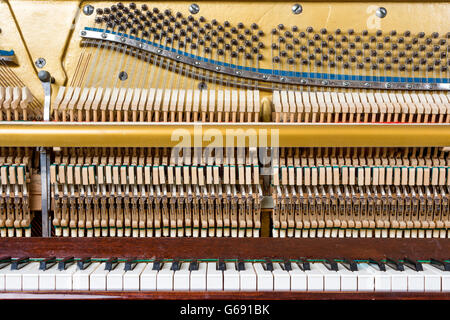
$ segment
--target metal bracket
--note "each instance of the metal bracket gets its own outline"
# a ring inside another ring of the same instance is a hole
[[[45,121],[49,121],[50,119],[51,94],[51,83],[55,80],[51,77],[49,72],[43,70],[38,73],[38,76],[42,83],[42,84],[44,91],[44,105],[43,120]]]
[[[50,173],[49,169],[50,165],[50,157],[45,147],[39,147],[40,157],[41,185],[41,190],[42,234],[43,237],[51,237],[51,223],[49,214],[50,204]],[[44,91],[44,104],[43,121],[50,121],[51,89],[51,83],[54,81],[50,75],[48,71],[40,71],[38,74],[39,79],[41,80]]]

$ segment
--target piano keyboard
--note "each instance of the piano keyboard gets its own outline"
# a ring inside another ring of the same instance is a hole
[[[356,292],[450,292],[450,262],[431,259],[426,261],[411,261],[407,259],[396,261],[388,259],[382,261],[366,260],[308,260],[304,259],[292,260],[193,260],[155,260],[123,259],[112,258],[108,259],[75,259],[71,258],[59,259],[52,258],[42,259],[31,259],[27,258],[13,259],[5,257],[0,259],[0,291],[250,291]]]

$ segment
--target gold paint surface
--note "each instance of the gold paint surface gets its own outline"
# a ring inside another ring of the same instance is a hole
[[[78,125],[63,123],[24,123],[16,125],[0,124],[0,146],[16,146],[73,147],[168,147],[193,145],[197,142],[204,147],[210,144],[209,137],[218,137],[225,142],[227,138],[232,139],[228,141],[245,141],[245,146],[249,145],[250,141],[256,142],[260,146],[265,140],[261,137],[267,137],[267,146],[277,146],[277,138],[279,147],[401,147],[450,146],[450,129],[445,125],[323,125],[319,124],[307,125],[287,125],[270,123],[262,125],[247,125],[237,124],[196,126],[192,124],[178,124],[174,125],[154,124],[131,125],[89,124]],[[181,137],[186,137],[187,145],[180,145]]]

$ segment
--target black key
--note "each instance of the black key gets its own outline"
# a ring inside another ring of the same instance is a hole
[[[298,265],[300,269],[304,271],[308,271],[311,270],[310,265],[310,263],[305,259],[302,258],[298,259]]]
[[[197,260],[193,260],[193,262],[192,260],[189,266],[189,271],[197,271],[199,269],[199,265]]]
[[[216,270],[221,271],[226,271],[226,265],[224,261],[219,259],[219,260],[216,264]]]
[[[71,265],[75,262],[74,257],[67,257],[60,261],[59,261],[58,265],[58,269],[59,271],[63,271],[67,269],[67,267]]]
[[[273,269],[273,265],[272,261],[271,261],[267,259],[266,259],[264,264],[263,265],[265,270],[268,271],[273,271],[274,267]]]
[[[125,261],[124,271],[130,271],[134,269],[136,267],[137,263],[136,257],[131,258],[127,259],[126,263]]]
[[[181,264],[179,261],[175,260],[174,262],[173,260],[170,270],[175,271],[176,271],[180,270]]]
[[[395,270],[400,271],[404,271],[404,267],[403,263],[394,260],[389,258],[386,258],[386,262],[388,265],[389,266]]]
[[[450,263],[443,261],[438,260],[431,258],[430,260],[430,264],[438,269],[442,271],[450,271]]]
[[[12,260],[13,259],[9,256],[3,256],[5,257],[0,257],[0,269],[2,269],[10,264],[11,264]]]
[[[292,271],[292,265],[290,261],[285,261],[283,267],[284,265],[284,270],[287,271]]]
[[[386,267],[384,263],[380,261],[378,261],[374,259],[368,259],[369,263],[369,264],[377,266],[380,272],[381,271],[386,272]]]
[[[23,257],[12,261],[11,268],[11,270],[19,270],[25,266],[30,262],[28,257]]]
[[[338,271],[338,266],[336,262],[332,260],[331,261],[327,259],[326,259],[322,262],[328,270],[333,271]]]
[[[78,268],[81,270],[85,270],[92,262],[91,258],[84,258],[80,260],[77,263]]]
[[[153,263],[153,265],[152,270],[157,271],[161,270],[163,264],[162,264],[160,260],[155,260]]]
[[[243,261],[242,260],[238,260],[237,264],[236,262],[236,267],[237,271],[245,271],[245,265]]]
[[[421,263],[416,261],[411,260],[407,258],[404,258],[403,261],[404,264],[411,269],[418,272],[421,271],[423,271],[423,267]]]
[[[118,259],[117,257],[113,257],[106,261],[105,266],[105,270],[110,271],[114,270],[115,268],[118,264]]]
[[[358,270],[357,264],[352,260],[350,261],[346,259],[340,259],[342,260],[341,263],[346,269],[353,272]]]
[[[51,257],[41,261],[40,260],[39,270],[43,270],[44,271],[50,268],[57,263],[56,258],[57,257]]]

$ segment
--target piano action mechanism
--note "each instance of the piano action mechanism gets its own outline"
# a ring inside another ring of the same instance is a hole
[[[72,292],[88,296],[179,299],[204,298],[324,299],[329,298],[429,298],[448,299],[450,288],[450,216],[450,95],[448,3],[352,2],[199,2],[15,1],[0,1],[0,254],[0,292],[35,297]]]

